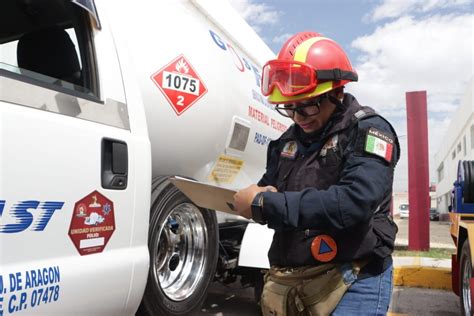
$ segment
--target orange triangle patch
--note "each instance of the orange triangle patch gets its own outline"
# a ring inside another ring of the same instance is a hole
[[[313,240],[311,246],[311,251],[312,255],[317,261],[324,262],[328,262],[332,260],[336,257],[337,253],[337,245],[335,241],[331,236],[327,235],[317,235]]]

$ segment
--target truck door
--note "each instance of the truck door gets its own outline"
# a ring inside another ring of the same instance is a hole
[[[145,134],[138,135],[131,132],[129,114],[117,56],[106,26],[99,33],[96,22],[84,8],[90,1],[82,1],[84,5],[58,0],[30,1],[3,0],[0,12],[1,27],[0,32],[0,277],[0,315],[112,315],[133,314],[138,306],[144,289],[148,264],[146,240],[149,205],[150,175],[149,141]],[[135,192],[138,185],[146,194]]]

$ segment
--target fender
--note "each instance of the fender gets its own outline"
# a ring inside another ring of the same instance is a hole
[[[255,268],[268,269],[270,268],[269,260],[267,255],[273,238],[274,230],[269,228],[265,225],[254,223],[249,223],[245,231],[242,241],[238,264],[239,266],[243,266]]]

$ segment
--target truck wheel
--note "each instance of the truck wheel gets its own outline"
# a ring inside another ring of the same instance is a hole
[[[201,306],[206,296],[207,290],[214,277],[218,255],[218,228],[215,212],[197,207],[166,178],[162,177],[153,181],[152,192],[149,235],[150,267],[145,293],[138,314],[151,315],[182,315],[187,314]]]
[[[462,247],[460,259],[460,268],[459,270],[461,279],[459,283],[460,289],[460,299],[461,311],[462,315],[467,316],[472,315],[473,309],[472,311],[471,292],[471,286],[470,281],[473,276],[472,265],[472,261],[470,251],[469,240],[468,242],[467,238]]]
[[[474,203],[474,161],[463,161],[464,177],[464,186],[463,195],[464,203]]]

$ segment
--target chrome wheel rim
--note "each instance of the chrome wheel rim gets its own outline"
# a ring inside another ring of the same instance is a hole
[[[164,293],[170,300],[177,301],[183,301],[193,294],[201,280],[206,263],[206,256],[208,244],[206,223],[200,211],[195,205],[188,203],[176,205],[160,225],[158,234],[156,234],[153,243],[154,254],[152,254],[152,269],[155,282],[159,284]]]
[[[471,294],[470,281],[472,273],[472,268],[471,264],[470,259],[466,259],[465,261],[464,259],[464,265],[462,271],[464,272],[463,275],[462,285],[463,305],[465,315],[471,315]]]

